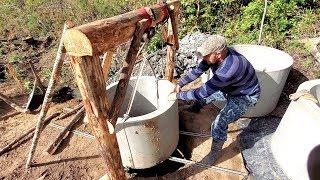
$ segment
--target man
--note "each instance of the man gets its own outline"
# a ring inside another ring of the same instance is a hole
[[[190,71],[187,76],[181,79],[177,86],[175,88],[173,93],[169,95],[169,99],[175,98],[183,100],[196,100],[196,103],[189,109],[193,111],[198,111],[205,105],[213,101],[226,101],[226,105],[221,110],[211,125],[211,131],[212,139],[211,151],[203,160],[204,163],[213,164],[217,158],[218,154],[221,150],[223,145],[227,138],[228,124],[232,123],[242,116],[247,111],[250,106],[254,106],[258,101],[260,93],[260,86],[254,69],[250,62],[243,56],[232,49],[227,47],[226,40],[223,36],[216,35],[212,35],[198,48],[196,53],[202,60],[198,66]],[[181,88],[194,80],[210,68],[214,76],[199,88],[186,91],[181,91]]]

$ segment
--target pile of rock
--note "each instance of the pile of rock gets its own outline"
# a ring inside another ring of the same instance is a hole
[[[186,36],[179,41],[180,47],[176,54],[176,57],[174,77],[177,78],[181,77],[183,75],[187,74],[187,72],[198,64],[197,56],[196,58],[195,54],[196,48],[202,44],[209,35],[204,34],[200,32],[196,32]],[[166,56],[166,48],[157,51],[151,54],[149,54],[147,58],[150,62],[152,67],[151,68],[147,62],[143,71],[143,75],[148,76],[153,76],[152,68],[154,70],[158,78],[162,78],[164,75]],[[116,72],[114,76],[110,77],[107,84],[117,81],[119,77],[119,72]],[[135,65],[132,76],[137,76],[139,69],[139,63]]]

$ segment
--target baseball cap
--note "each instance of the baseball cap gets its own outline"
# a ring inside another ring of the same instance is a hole
[[[213,52],[215,52],[219,51],[223,49],[227,46],[226,39],[226,38],[220,35],[210,35],[201,46],[197,48],[196,53],[197,56],[199,57],[203,57]]]

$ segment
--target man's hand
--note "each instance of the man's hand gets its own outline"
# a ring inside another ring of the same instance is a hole
[[[173,92],[177,93],[181,92],[181,87],[179,85],[175,85],[177,86],[175,87]]]
[[[176,98],[176,93],[174,92],[170,93],[168,96],[168,100],[170,101],[174,101],[178,98]]]

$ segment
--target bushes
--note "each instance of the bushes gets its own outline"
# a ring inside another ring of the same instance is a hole
[[[79,0],[75,1],[69,0],[62,1],[26,0],[21,5],[20,0],[0,0],[2,5],[0,7],[0,35],[6,29],[12,30],[26,35],[30,34],[34,36],[44,36],[53,35],[60,36],[62,25],[65,20],[72,20],[77,24],[81,24],[95,20],[104,18],[127,12],[136,8],[156,3],[156,0],[148,1],[140,0],[136,1],[120,0]],[[218,33],[223,34],[229,38],[232,43],[257,43],[260,23],[263,12],[264,4],[264,0],[181,0],[181,25],[179,29],[179,33],[180,37],[194,31],[198,31],[209,33]],[[267,14],[263,34],[263,44],[275,47],[282,48],[284,40],[288,38],[298,38],[301,36],[314,36],[319,34],[319,28],[313,27],[311,30],[307,27],[313,26],[320,17],[320,12],[317,6],[317,0],[269,0]],[[159,44],[159,37],[152,41],[156,48]]]
[[[0,0],[0,36],[4,36],[5,29],[10,30],[11,32],[17,32],[23,36],[31,35],[36,37],[52,35],[59,36],[64,22],[67,20],[72,20],[78,25],[96,20],[113,16],[144,6],[156,3],[156,0],[149,1],[139,0],[135,1],[121,0],[76,0],[78,1],[68,0],[63,1],[55,0],[51,1],[39,0],[26,0],[22,1],[18,0]]]
[[[199,30],[203,32],[214,34],[215,33],[223,34],[228,37],[231,43],[257,43],[260,25],[264,7],[264,1],[262,0],[243,1],[227,0],[215,0],[210,1],[206,0],[186,0],[181,1],[183,10],[182,17],[183,26],[182,36],[191,31]],[[310,26],[311,23],[320,18],[319,10],[316,4],[316,0],[269,0],[266,17],[263,30],[263,44],[279,48],[284,48],[285,39],[289,38],[298,38],[302,29],[306,36],[309,36],[305,28],[309,26],[296,26],[307,24]],[[313,36],[319,31],[315,30],[312,34]]]

